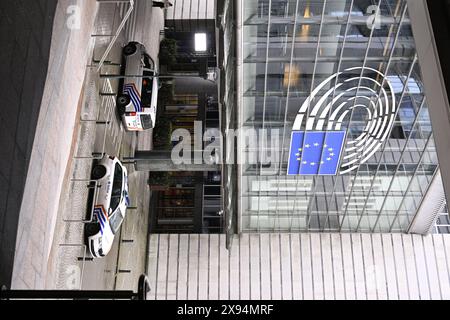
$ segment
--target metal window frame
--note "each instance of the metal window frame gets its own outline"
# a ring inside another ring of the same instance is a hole
[[[333,93],[331,101],[335,98],[336,88],[338,83],[339,73],[340,71],[345,49],[345,44],[346,44],[349,27],[350,26],[351,14],[353,10],[354,0],[352,0],[350,6],[346,24],[343,42],[342,41],[342,46],[339,59],[337,68],[336,77],[333,89]],[[327,214],[325,219],[325,223],[324,228],[326,225],[329,221],[329,204],[326,200],[325,205],[327,209]],[[314,190],[312,196],[314,199],[317,194],[317,187],[315,181],[315,179],[319,177],[314,176],[314,180],[313,182]],[[308,207],[307,217],[311,215],[311,207]],[[327,120],[331,112],[332,108],[329,109]],[[323,154],[323,149],[321,152],[320,159],[322,158]],[[328,130],[328,126],[326,126],[325,129],[326,133]],[[336,176],[334,180],[337,180]],[[309,220],[308,223],[309,226]]]
[[[422,109],[426,101],[426,97],[424,96],[416,114],[415,118],[412,123],[412,130],[409,134],[405,142],[405,144],[399,156],[399,160],[387,190],[385,198],[383,200],[379,213],[383,211],[384,207],[393,185],[394,180],[398,176],[398,172],[400,167],[403,163],[402,159],[405,152],[408,144],[414,132],[414,128],[418,122],[419,116]],[[387,149],[383,148],[377,166],[377,170],[376,170],[369,188],[362,212],[357,225],[356,230],[358,230],[362,219],[366,210],[367,203],[372,193],[373,187],[375,180],[378,175],[382,160],[386,150]],[[417,59],[417,54],[415,60],[411,66],[401,97],[399,101],[397,111],[395,116],[397,116],[399,110],[408,86],[407,84],[413,70],[415,66]],[[375,230],[377,226],[379,218],[377,219],[372,229],[370,226],[371,231]],[[414,175],[410,178],[413,179]],[[405,197],[406,193],[402,196]],[[386,141],[384,145],[386,145],[387,139]]]
[[[405,3],[402,14],[395,37],[387,64],[385,70],[386,70],[385,75],[381,84],[375,109],[378,105],[378,103],[381,96],[383,87],[386,82],[386,78],[391,64],[391,59],[395,50],[398,38],[400,34],[402,23],[407,11],[407,4]],[[356,180],[361,167],[361,163],[362,157],[360,157],[359,164],[355,171],[354,178],[351,185],[350,192],[348,195],[348,199],[350,199],[353,193]],[[341,222],[339,229],[341,233],[345,218],[348,213],[348,209],[350,201],[347,202],[342,219],[342,224]],[[395,113],[394,120],[396,115],[398,113]],[[390,132],[393,131],[391,127]],[[356,98],[354,102],[356,104]],[[354,108],[351,112],[353,113]],[[384,141],[383,145],[386,143]],[[364,66],[363,69],[364,71]],[[397,110],[398,112],[398,107]]]
[[[289,99],[291,83],[291,72],[289,72],[288,81],[288,85],[286,95],[286,99],[284,111],[283,131],[281,148],[280,152],[278,173],[277,178],[277,200],[280,196],[279,194],[280,190],[280,177],[282,174],[283,161],[284,153],[284,147],[286,135],[287,112],[289,104]],[[299,4],[299,0],[297,0],[295,10],[295,18],[293,27],[291,45],[291,53],[290,55],[289,70],[292,70],[294,52],[295,50],[296,37],[297,27],[297,23]],[[289,219],[290,219],[290,225],[289,230],[292,231],[292,223],[293,215],[291,215]],[[278,216],[278,199],[276,205],[276,213]]]
[[[354,96],[356,96],[359,90],[360,85],[362,76],[363,76],[365,66],[367,62],[368,55],[373,36],[374,30],[376,28],[372,28],[369,37],[363,62],[363,66],[361,70],[360,77],[358,84],[357,91]],[[333,184],[333,188],[330,197],[330,202],[334,198],[338,181],[344,179],[340,179],[336,176]],[[354,108],[353,108],[350,114],[350,121],[349,126],[351,125],[352,121],[353,112]],[[377,6],[377,11],[381,10],[380,9],[381,1],[383,0],[379,0]],[[342,152],[340,156],[339,163],[341,163],[342,159],[344,153]],[[329,225],[329,215],[328,215],[325,222],[326,224],[328,221],[328,227]],[[327,199],[326,204],[329,208],[330,204],[330,203]],[[339,227],[339,232],[341,232],[341,223]],[[345,197],[345,192],[344,194],[344,199]],[[356,100],[355,98],[355,102],[356,104]]]
[[[289,105],[289,97],[293,92],[291,87],[292,83],[291,73],[289,73],[286,93],[282,92],[278,96],[286,99],[284,106],[282,120],[279,113],[280,119],[279,123],[283,126],[281,142],[281,150],[277,152],[279,157],[277,165],[278,169],[276,176],[262,175],[263,169],[263,152],[270,152],[264,146],[268,142],[264,141],[263,136],[260,137],[261,148],[259,151],[260,156],[257,171],[248,175],[262,182],[272,177],[278,182],[277,187],[272,193],[261,190],[261,184],[257,190],[258,202],[258,209],[256,214],[245,214],[240,210],[241,216],[249,216],[257,219],[256,225],[250,228],[250,225],[242,226],[243,230],[260,232],[267,229],[291,232],[295,229],[311,231],[310,225],[313,213],[315,211],[319,212],[320,210],[313,210],[312,202],[317,201],[316,197],[321,194],[325,194],[325,210],[321,216],[326,215],[325,220],[321,220],[318,227],[319,231],[336,231],[341,232],[344,228],[345,219],[349,214],[349,209],[350,201],[346,202],[344,211],[337,210],[338,213],[331,213],[329,209],[335,201],[338,204],[336,196],[342,193],[344,198],[350,199],[355,192],[356,179],[361,168],[361,159],[357,162],[358,166],[354,175],[349,175],[351,186],[347,193],[345,190],[346,185],[344,179],[337,176],[331,178],[330,181],[333,185],[331,194],[318,191],[319,179],[324,179],[317,175],[312,175],[312,181],[311,190],[307,192],[309,199],[309,204],[305,213],[295,214],[299,183],[306,180],[297,175],[291,180],[295,181],[295,190],[289,191],[280,191],[282,176],[285,177],[283,170],[284,162],[284,157],[288,151],[285,148],[286,139],[288,139],[286,125],[288,124],[287,117]],[[298,29],[300,19],[298,17],[300,8],[300,4],[299,0],[295,1],[295,17],[289,16],[289,21],[286,25],[293,32],[291,41],[285,40],[284,45],[291,43],[290,54],[289,59],[287,56],[281,61],[276,57],[273,59],[269,58],[270,42],[270,32],[273,25],[279,24],[272,16],[272,0],[268,0],[269,8],[264,21],[255,24],[263,28],[267,22],[267,33],[265,41],[265,50],[264,91],[262,95],[263,99],[262,122],[262,126],[257,128],[266,138],[267,134],[268,126],[272,127],[271,121],[266,121],[267,107],[267,99],[271,94],[267,92],[268,84],[268,67],[270,62],[288,62],[291,70],[293,65],[298,60],[294,56],[296,43],[298,43],[295,35]],[[409,71],[399,100],[397,104],[397,109],[394,115],[394,124],[405,94],[413,95],[406,91],[410,77],[417,62],[417,53],[412,57],[394,57],[394,52],[403,26],[409,23],[409,19],[406,15],[408,6],[407,1],[400,1],[397,13],[401,13],[400,21],[398,19],[399,15],[393,17],[393,21],[390,27],[396,27],[394,40],[389,42],[385,49],[389,49],[390,53],[388,59],[378,59],[377,62],[385,63],[385,76],[378,94],[378,99],[381,95],[381,91],[387,80],[386,78],[388,70],[391,68],[392,62],[399,61],[411,63]],[[361,214],[357,213],[358,219],[356,226],[350,225],[350,230],[360,230],[363,217],[368,216],[367,211],[370,196],[374,193],[374,186],[382,165],[383,156],[388,150],[386,148],[389,137],[382,144],[381,155],[377,164],[373,164],[376,168],[374,175],[370,175],[370,187],[362,189],[362,196],[365,197],[363,208]],[[377,228],[381,213],[387,201],[386,197],[391,193],[395,178],[398,176],[399,169],[403,163],[402,158],[406,151],[408,142],[412,139],[413,130],[409,134],[403,147],[399,146],[400,156],[399,162],[392,164],[396,166],[392,177],[388,188],[384,195],[383,203],[377,215],[376,223],[368,228],[373,232]],[[272,196],[277,198],[275,211],[273,215],[273,220],[268,222],[270,224],[261,229],[261,216],[264,216],[261,211],[261,195],[272,194]],[[322,61],[319,56],[323,25],[327,23],[324,19],[327,2],[328,1],[324,0],[323,4],[316,50],[313,72],[311,74],[311,88],[309,94],[313,90],[315,82],[318,63]],[[285,217],[278,208],[279,205],[278,200],[279,196],[287,199],[295,197],[293,207],[288,213],[289,224],[282,227],[279,223],[281,216]],[[346,21],[345,28],[345,34],[342,41],[342,45],[337,67],[337,73],[341,72],[342,63],[346,62],[344,54],[348,33],[352,19],[351,15],[354,4],[354,0],[352,0]],[[374,28],[372,28],[369,36],[356,94],[357,95],[361,85],[366,64],[373,61],[368,55],[374,38]],[[417,109],[418,102],[412,98],[412,102],[417,110],[416,115],[412,123],[413,128],[422,121],[419,118],[425,100],[425,96]],[[338,227],[331,228],[330,221],[331,214],[338,216]],[[305,219],[305,227],[299,224],[294,228],[294,219]],[[337,74],[334,85],[332,98],[335,97],[339,74]],[[394,219],[391,224],[390,229],[391,231],[400,211],[401,204]],[[418,153],[422,151],[421,158],[427,152],[428,144],[425,149],[419,148]],[[337,186],[342,184],[344,192],[337,192]],[[383,1],[379,0],[377,7],[379,11]],[[351,119],[353,115],[354,107],[351,112],[350,121],[350,126],[353,122]],[[404,193],[401,201],[404,202],[407,193]],[[241,187],[240,194],[241,198],[244,197]],[[416,171],[410,181],[411,182],[416,176]],[[241,63],[250,63],[254,61],[243,61]],[[419,168],[421,162],[413,164],[418,166]],[[307,111],[307,117],[310,111],[308,106]],[[338,23],[343,26],[342,20]],[[249,192],[246,196],[252,196]],[[285,35],[288,36],[289,29]],[[312,98],[308,103],[310,106]],[[256,129],[255,124],[251,126]],[[241,171],[242,176],[246,175]],[[357,104],[355,100],[352,104]],[[430,137],[434,134],[431,132]],[[306,143],[303,141],[302,146]],[[342,160],[343,154],[340,155]],[[316,18],[320,18],[317,14]],[[247,25],[244,21],[243,25]]]
[[[321,22],[319,28],[319,33],[317,39],[317,44],[314,64],[312,76],[311,80],[310,93],[314,90],[314,84],[316,73],[316,71],[320,49],[320,42],[322,34],[323,23],[323,19],[325,12],[327,2],[328,1],[324,0],[321,17]],[[293,214],[296,209],[297,193],[299,180],[299,175],[296,175],[296,191],[294,197],[293,211],[292,209]],[[308,119],[310,110],[311,100],[307,96],[308,102],[308,107],[306,111],[306,119]],[[305,224],[306,231],[309,231],[309,226],[308,211],[305,217],[306,225]],[[305,147],[305,135],[302,142],[302,151]],[[311,189],[314,185],[315,175],[312,178],[312,184]],[[311,194],[308,201],[312,201]],[[292,220],[290,228],[292,230]],[[310,207],[310,203],[308,207]],[[300,171],[300,165],[299,168]],[[300,179],[303,180],[305,179]]]
[[[270,37],[271,17],[272,0],[269,0],[268,17],[266,41],[265,73],[264,78],[264,90],[263,105],[262,128],[259,132],[265,132],[265,120],[266,106],[267,96],[268,62]],[[257,224],[256,228],[259,233],[260,229],[260,209],[261,187],[258,190],[258,207]],[[260,163],[258,173],[258,177],[261,177],[262,167],[262,158],[264,147],[264,145],[260,146],[259,161]],[[259,144],[264,143],[259,138]]]

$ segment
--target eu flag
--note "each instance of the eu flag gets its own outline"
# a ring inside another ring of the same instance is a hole
[[[335,175],[338,169],[340,157],[345,137],[345,131],[292,131],[289,160],[288,165],[288,175]]]

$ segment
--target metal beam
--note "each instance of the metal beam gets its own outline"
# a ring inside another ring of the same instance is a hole
[[[449,137],[450,129],[450,106],[440,63],[439,56],[432,27],[427,4],[425,0],[407,0],[412,30],[414,36],[419,63],[422,67],[421,70],[424,89],[427,99],[428,108],[433,131],[433,136],[435,141],[439,163],[445,164],[450,163],[450,141]],[[440,169],[446,195],[447,203],[449,203],[450,177],[450,166],[443,164]]]

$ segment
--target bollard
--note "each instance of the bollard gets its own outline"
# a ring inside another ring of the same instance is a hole
[[[129,270],[119,269],[118,272],[119,274],[124,273],[131,273],[131,270]]]
[[[80,261],[87,261],[91,262],[95,259],[94,258],[90,257],[78,257],[77,260]]]

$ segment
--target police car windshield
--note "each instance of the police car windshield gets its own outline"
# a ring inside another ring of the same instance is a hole
[[[122,192],[123,172],[121,166],[117,163],[116,162],[115,169],[113,182],[112,191],[110,205],[112,212],[114,212],[120,203]]]
[[[144,64],[145,68],[152,69],[154,68],[154,63],[150,56],[149,57],[146,53],[144,56]]]
[[[111,230],[112,230],[114,234],[116,234],[120,227],[122,223],[124,218],[120,210],[120,209],[116,211],[116,213],[111,216],[109,221],[110,223]]]
[[[145,106],[150,106],[151,104],[153,84],[153,79],[151,78],[143,78],[142,84],[141,97],[141,104]]]

